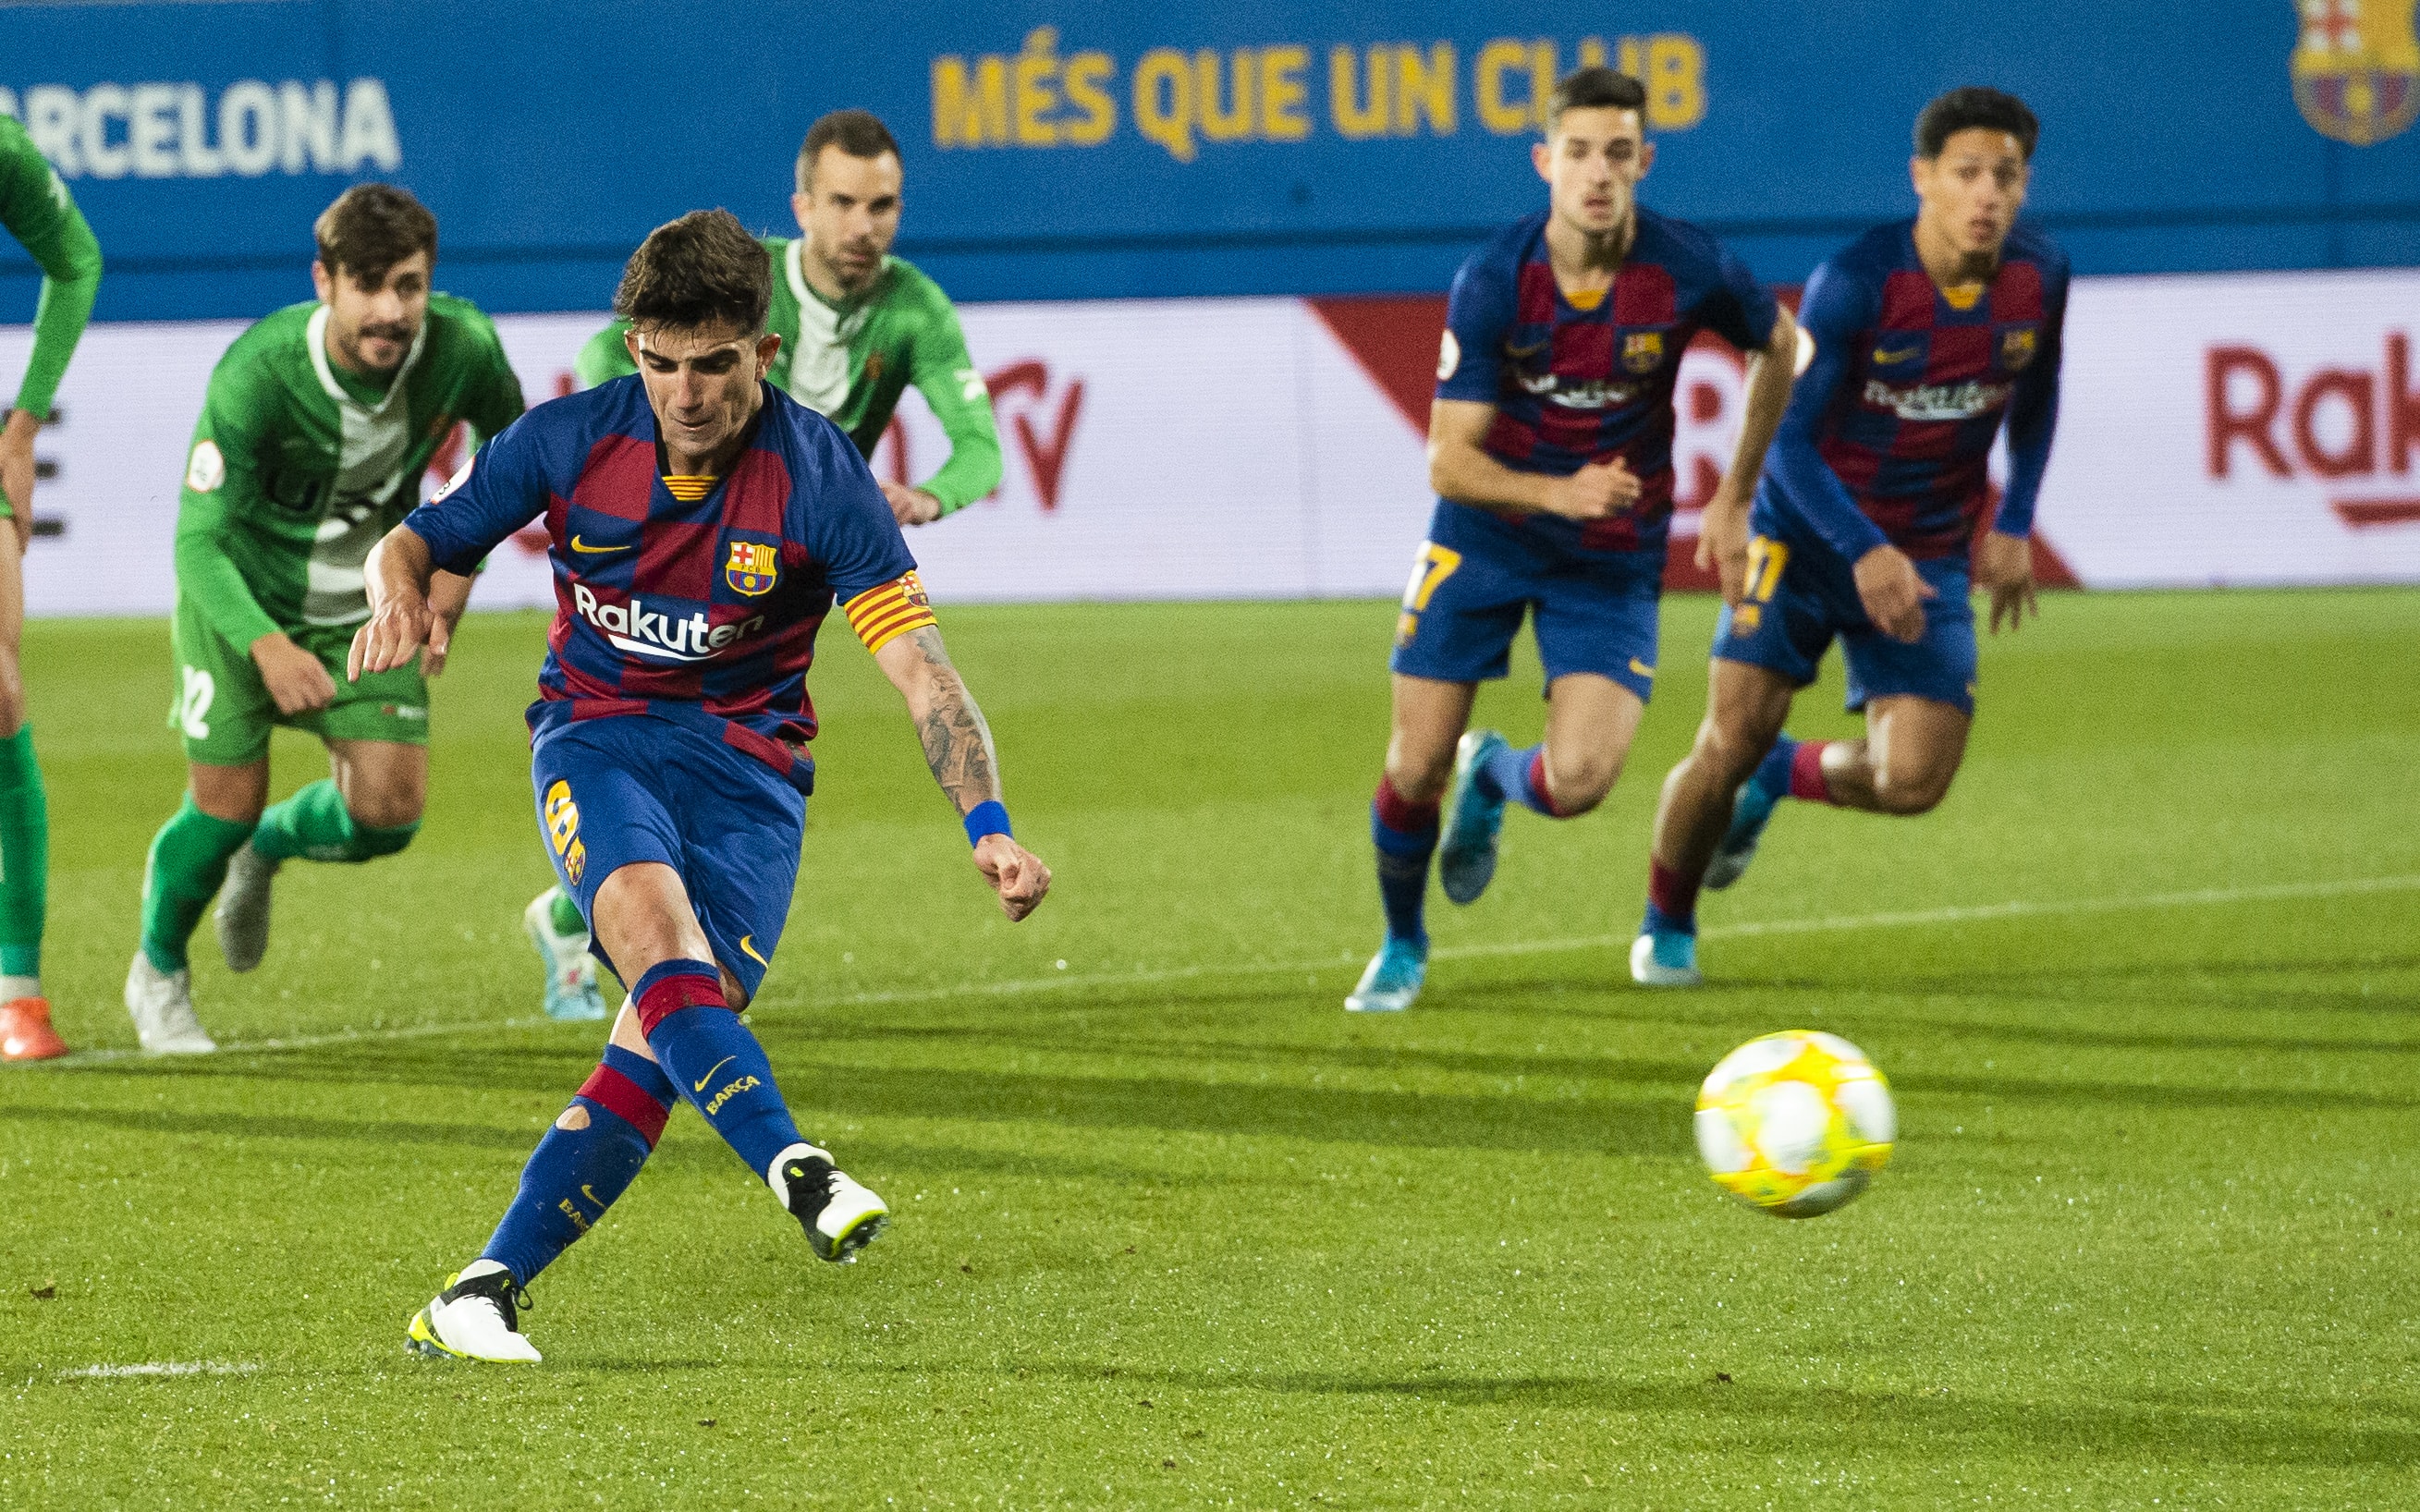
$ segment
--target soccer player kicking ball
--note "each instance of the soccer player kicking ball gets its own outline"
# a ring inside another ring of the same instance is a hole
[[[46,796],[26,720],[19,656],[23,615],[23,557],[31,538],[36,477],[35,438],[89,317],[102,269],[99,245],[58,177],[13,117],[0,116],[0,222],[44,270],[32,348],[15,403],[0,424],[0,1059],[35,1060],[63,1056],[68,1049],[54,1028],[39,980],[39,958],[46,906],[48,838]]]
[[[1674,487],[1672,396],[1680,360],[1697,332],[1709,329],[1750,358],[1746,412],[1731,467],[1710,515],[1750,485],[1788,397],[1797,338],[1792,321],[1745,267],[1700,229],[1641,208],[1635,193],[1654,155],[1642,134],[1643,86],[1606,68],[1572,73],[1555,88],[1533,165],[1550,187],[1550,208],[1510,225],[1464,265],[1452,285],[1429,434],[1431,478],[1440,497],[1404,602],[1394,652],[1392,733],[1371,816],[1388,936],[1344,1005],[1351,1012],[1405,1010],[1420,991],[1429,946],[1422,912],[1432,853],[1450,900],[1472,903],[1494,876],[1503,810],[1512,801],[1551,818],[1572,818],[1597,806],[1617,778],[1652,687],[1661,580]],[[1516,750],[1493,730],[1464,733],[1479,681],[1501,678],[1525,613],[1532,614],[1547,682],[1546,735],[1541,746]]]
[[[948,657],[893,513],[846,433],[765,380],[781,343],[765,329],[770,285],[765,257],[735,217],[700,211],[656,229],[629,261],[615,299],[640,374],[541,406],[480,454],[456,481],[389,536],[370,563],[374,613],[355,640],[351,671],[365,680],[407,664],[436,628],[427,590],[436,568],[465,570],[517,530],[544,516],[560,605],[530,717],[536,812],[562,884],[578,902],[602,960],[630,990],[600,1064],[530,1157],[514,1200],[485,1248],[409,1324],[420,1350],[492,1362],[540,1358],[518,1326],[524,1288],[626,1190],[653,1149],[676,1096],[690,1101],[800,1223],[819,1257],[843,1262],[876,1236],[888,1210],[799,1132],[758,1042],[738,1018],[768,970],[791,903],[814,766],[802,748],[817,728],[805,683],[817,629],[835,601],[908,703],[934,775],[961,815],[976,864],[1014,920],[1041,904],[1050,872],[1011,837],[987,727]]]
[[[1816,347],[1776,440],[1751,511],[1707,517],[1727,599],[1714,641],[1708,710],[1691,752],[1668,777],[1655,826],[1648,909],[1632,954],[1633,979],[1646,985],[1697,984],[1695,904],[1699,887],[1725,887],[1741,876],[1777,802],[1787,796],[1893,815],[1926,812],[1945,796],[1962,757],[1972,718],[1978,655],[1969,594],[1969,551],[1990,493],[1986,460],[2005,419],[2010,461],[2007,489],[1973,563],[1991,598],[1991,629],[2016,628],[2036,609],[2028,534],[2055,430],[2069,263],[2045,236],[2017,224],[2040,127],[2024,103],[1994,89],[1961,88],[1932,100],[1917,118],[1912,177],[1921,206],[1917,217],[1873,229],[1814,271],[1800,314]],[[1848,661],[1848,708],[1866,712],[1866,739],[1796,742],[1780,735],[1795,692],[1812,683],[1834,639]]]
[[[773,278],[768,329],[783,339],[768,380],[846,430],[861,455],[872,456],[907,386],[912,383],[923,396],[951,443],[945,464],[917,487],[884,480],[880,486],[899,524],[916,527],[948,516],[999,486],[1002,459],[988,393],[968,352],[958,317],[942,289],[912,264],[889,255],[902,214],[902,168],[897,143],[879,118],[862,110],[843,110],[822,116],[810,128],[796,162],[792,205],[801,237],[760,239]],[[567,892],[551,887],[524,910],[524,929],[547,965],[546,1011],[554,1017],[575,1016],[571,1003],[594,1005],[576,1016],[603,1016],[585,924]],[[628,322],[617,320],[585,345],[575,368],[583,389],[636,371],[627,342]]]
[[[315,300],[271,314],[240,335],[214,369],[191,448],[175,539],[175,649],[180,681],[170,717],[189,757],[190,793],[149,847],[141,936],[124,995],[145,1050],[201,1054],[216,1048],[191,1003],[187,942],[224,881],[214,923],[229,968],[251,971],[267,949],[271,880],[286,859],[361,862],[404,850],[420,824],[427,779],[427,676],[441,671],[471,580],[449,574],[433,590],[437,625],[419,666],[402,662],[358,683],[342,678],[352,632],[368,615],[363,564],[373,545],[413,506],[431,455],[459,419],[482,438],[495,435],[522,413],[522,394],[489,319],[468,301],[430,290],[438,223],[407,191],[376,182],[350,187],[316,222]],[[276,725],[311,732],[327,747],[332,774],[266,810],[271,731]]]

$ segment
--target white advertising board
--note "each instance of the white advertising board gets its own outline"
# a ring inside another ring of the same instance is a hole
[[[938,599],[951,601],[1390,595],[1400,588],[1431,508],[1421,428],[1427,347],[1419,340],[1378,342],[1309,301],[1268,299],[980,305],[962,311],[970,347],[993,388],[1005,464],[998,493],[909,537]],[[2079,280],[2071,301],[2061,424],[2040,511],[2042,544],[2086,587],[2420,581],[2420,270]],[[27,564],[32,614],[163,613],[173,599],[170,548],[185,448],[209,370],[240,323],[96,324],[60,388],[61,423],[43,433],[38,517],[46,524]],[[1683,505],[1696,501],[1728,455],[1742,391],[1737,363],[1701,347],[1683,365],[1676,456]],[[533,403],[568,390],[571,358],[602,316],[501,316],[504,343]],[[921,479],[944,458],[946,440],[912,395],[873,462],[881,475]],[[520,544],[498,552],[477,598],[488,606],[551,604],[543,556]],[[0,375],[20,371],[31,332],[0,327]]]

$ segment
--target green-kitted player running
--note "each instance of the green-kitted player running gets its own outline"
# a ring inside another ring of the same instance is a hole
[[[0,115],[0,222],[43,270],[32,349],[18,394],[0,429],[0,513],[10,528],[0,529],[0,1059],[42,1059],[65,1054],[39,984],[39,959],[46,904],[48,841],[46,798],[25,715],[19,655],[24,606],[23,564],[34,520],[35,439],[92,310],[101,271],[101,249],[64,184],[14,118]]]
[[[224,879],[215,925],[229,967],[240,972],[256,966],[267,946],[271,879],[287,858],[356,862],[403,850],[419,825],[426,794],[428,706],[424,675],[439,672],[471,579],[442,574],[431,600],[443,622],[424,662],[349,683],[344,667],[354,629],[368,614],[363,566],[370,548],[419,501],[419,479],[458,420],[484,442],[521,415],[522,394],[489,319],[466,301],[430,291],[438,223],[410,193],[383,183],[349,188],[316,222],[315,301],[276,311],[240,334],[214,369],[189,455],[175,545],[178,688],[170,717],[189,757],[191,792],[150,845],[141,937],[126,986],[126,1002],[147,1051],[202,1054],[215,1048],[191,1005],[186,945]],[[310,731],[327,746],[333,773],[264,811],[272,726]]]
[[[822,116],[809,130],[796,162],[792,207],[802,236],[760,238],[773,267],[773,293],[767,329],[782,341],[766,380],[846,429],[861,455],[871,457],[908,384],[921,392],[951,443],[946,463],[918,486],[885,481],[880,485],[900,524],[917,527],[946,517],[999,486],[1001,456],[987,388],[969,354],[957,315],[939,285],[908,262],[888,255],[901,219],[903,171],[897,141],[878,118],[863,110],[844,110]],[[603,1015],[586,930],[572,901],[551,887],[525,910],[524,928],[547,963],[546,1010],[552,1017]],[[587,388],[638,370],[626,322],[615,322],[586,343],[576,363],[577,379]]]

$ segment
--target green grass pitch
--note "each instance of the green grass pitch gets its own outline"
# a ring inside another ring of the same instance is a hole
[[[1653,995],[1626,984],[1653,793],[1701,710],[1709,603],[1668,605],[1664,685],[1615,797],[1575,823],[1513,814],[1495,890],[1467,911],[1431,897],[1438,949],[1426,999],[1400,1020],[1348,1019],[1339,1004],[1378,933],[1364,808],[1384,739],[1387,606],[1357,604],[956,609],[943,625],[997,732],[1019,830],[1059,871],[1055,897],[1023,927],[997,916],[888,688],[843,632],[815,676],[827,726],[799,898],[754,1019],[805,1126],[894,1205],[893,1230],[853,1269],[818,1265],[788,1218],[686,1111],[621,1206],[535,1285],[536,1369],[427,1364],[403,1352],[406,1318],[487,1237],[536,1136],[595,1062],[598,1030],[535,1020],[538,972],[518,910],[546,881],[519,724],[543,634],[536,615],[475,615],[437,696],[432,809],[410,852],[364,868],[289,867],[267,964],[237,980],[197,938],[195,997],[228,1052],[196,1063],[142,1059],[119,1004],[146,842],[179,788],[163,625],[39,623],[24,654],[54,815],[49,986],[75,1062],[0,1072],[0,1505],[46,1506],[1410,1505],[2299,1507],[2410,1504],[2420,1458],[2420,1326],[2412,1305],[2420,1072],[2420,594],[2059,595],[2036,625],[1985,646],[1982,716],[1965,772],[1941,811],[1913,822],[1786,807],[1749,878],[1705,906],[1707,990]],[[1699,1168],[1688,1117],[1698,1079],[1733,1043],[1793,1025],[1847,1034],[1893,1079],[1904,1129],[1893,1166],[1849,1210],[1790,1225],[1733,1206]],[[1532,662],[1482,698],[1481,717],[1532,738],[1542,719]],[[1799,733],[1844,733],[1837,666],[1800,708]],[[278,793],[323,770],[309,743],[279,738]]]

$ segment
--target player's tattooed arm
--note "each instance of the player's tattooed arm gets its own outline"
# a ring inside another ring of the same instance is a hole
[[[913,652],[923,698],[904,687],[930,768],[937,781],[963,816],[982,803],[1001,797],[992,737],[980,710],[951,662],[938,628],[927,625],[900,639]]]
[[[935,779],[962,816],[1001,796],[992,736],[978,707],[950,660],[938,627],[927,625],[887,641],[876,654],[876,663],[905,698]],[[1022,919],[1039,906],[1052,884],[1050,869],[1006,833],[985,833],[975,845],[973,860],[1012,920]]]

